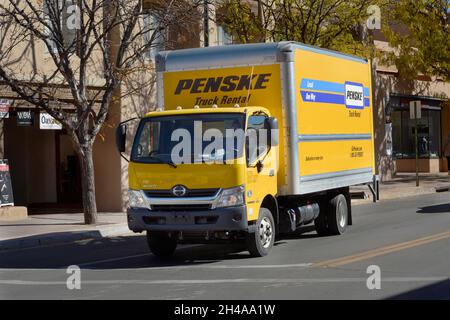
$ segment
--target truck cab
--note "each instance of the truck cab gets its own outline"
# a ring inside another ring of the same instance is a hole
[[[136,232],[148,231],[150,247],[155,254],[162,255],[170,254],[180,242],[198,243],[214,241],[218,242],[246,240],[256,255],[265,255],[273,245],[275,234],[274,217],[277,213],[276,205],[278,158],[278,122],[265,107],[242,107],[237,105],[232,108],[180,108],[169,111],[149,112],[139,123],[132,148],[129,166],[129,208],[127,214],[130,229]],[[274,210],[258,221],[261,211]],[[123,127],[120,132],[127,132]]]

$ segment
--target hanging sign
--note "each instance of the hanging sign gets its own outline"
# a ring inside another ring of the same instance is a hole
[[[416,119],[417,116],[417,119],[421,119],[421,109],[422,111],[421,101],[411,101],[410,104],[410,119]]]
[[[9,114],[10,104],[9,100],[5,99],[0,99],[0,119],[2,119],[9,118]]]
[[[16,116],[18,126],[33,126],[34,122],[34,112],[30,111],[17,111],[17,118]]]
[[[47,130],[61,130],[62,128],[62,126],[60,122],[54,118],[49,114],[44,112],[41,112],[39,118],[40,129]]]

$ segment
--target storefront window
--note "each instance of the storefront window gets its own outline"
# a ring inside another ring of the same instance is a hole
[[[415,158],[415,130],[414,132],[415,121],[410,119],[409,100],[405,99],[400,99],[393,105],[393,109],[391,113],[393,142],[393,153],[395,158]],[[418,130],[418,147],[419,157],[426,158],[435,157],[439,157],[441,153],[441,133],[440,122],[441,112],[439,106],[429,105],[433,103],[422,101],[422,114],[421,118],[417,120]]]

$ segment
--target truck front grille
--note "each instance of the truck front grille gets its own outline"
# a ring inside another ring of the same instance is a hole
[[[198,211],[209,210],[211,205],[209,204],[194,204],[190,205],[152,205],[151,207],[153,211]]]
[[[217,193],[219,189],[217,188],[212,188],[208,189],[187,189],[186,194],[182,197],[184,198],[195,197],[209,197],[213,196]],[[144,191],[147,196],[147,197],[164,198],[169,198],[174,197],[174,196],[171,189],[161,189],[157,190],[148,190]]]

